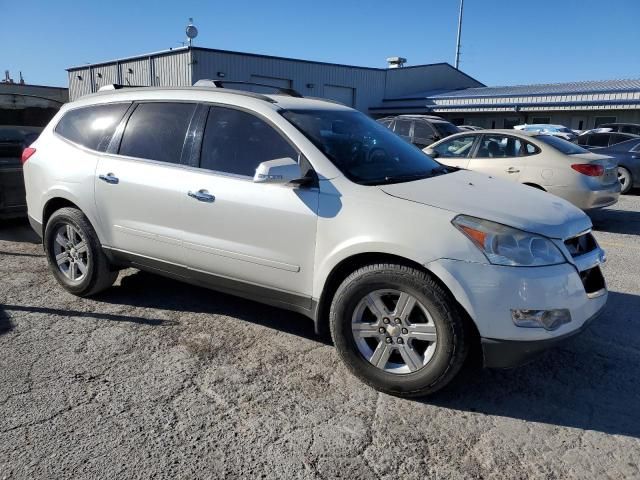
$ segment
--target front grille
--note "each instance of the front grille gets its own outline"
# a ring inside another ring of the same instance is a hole
[[[597,244],[591,232],[586,233],[569,239],[564,242],[565,245],[572,257],[577,257],[583,255],[592,251],[597,248]]]
[[[584,286],[585,290],[588,295],[593,294],[600,291],[605,288],[605,281],[599,266],[592,267],[593,268],[580,272],[580,277]]]

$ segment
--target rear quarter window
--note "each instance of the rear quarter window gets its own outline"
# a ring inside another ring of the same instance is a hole
[[[120,121],[129,107],[130,103],[118,103],[114,104],[105,104],[78,108],[66,112],[56,126],[54,131],[59,135],[66,139],[90,149],[100,151],[105,151]]]

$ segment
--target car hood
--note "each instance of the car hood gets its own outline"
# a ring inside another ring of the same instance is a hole
[[[489,220],[526,231],[553,238],[566,239],[591,228],[592,224],[589,218],[584,212],[565,200],[532,187],[495,178],[471,171],[462,170],[453,173],[417,181],[379,186],[381,190],[387,194],[402,199],[451,211],[455,213],[468,215]]]

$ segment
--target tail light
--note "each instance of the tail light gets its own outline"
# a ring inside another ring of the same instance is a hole
[[[26,163],[27,160],[36,152],[36,148],[27,147],[22,151],[21,160],[22,164]]]
[[[592,164],[572,164],[571,168],[580,173],[589,176],[602,176],[604,173],[604,168],[602,165]]]

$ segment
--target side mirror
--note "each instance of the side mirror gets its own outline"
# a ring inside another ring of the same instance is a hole
[[[257,168],[253,180],[256,183],[285,184],[291,183],[302,184],[303,176],[299,164],[293,159],[289,157],[262,162]]]
[[[432,148],[431,147],[427,147],[422,151],[433,158],[437,158],[439,155],[439,153]]]

